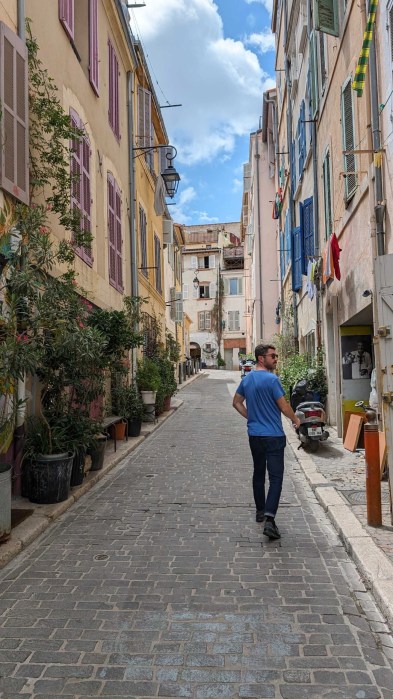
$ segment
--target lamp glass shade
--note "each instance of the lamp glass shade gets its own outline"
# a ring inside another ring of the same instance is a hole
[[[173,198],[177,191],[180,180],[180,176],[174,167],[170,164],[161,174],[164,181],[168,197]]]
[[[195,276],[193,280],[193,285],[194,289],[198,289],[199,287],[199,280],[197,276]]]

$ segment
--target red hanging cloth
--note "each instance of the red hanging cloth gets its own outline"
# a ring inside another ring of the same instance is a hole
[[[339,247],[338,240],[334,232],[331,239],[331,246],[333,261],[334,273],[335,271],[335,276],[339,281],[341,278],[341,274],[339,262],[341,248]]]

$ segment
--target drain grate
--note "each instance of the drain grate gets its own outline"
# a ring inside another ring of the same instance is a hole
[[[366,492],[362,490],[354,490],[350,491],[340,490],[341,494],[347,499],[350,504],[355,505],[366,505]],[[385,493],[381,493],[381,500],[382,504],[389,504],[389,494],[384,492]]]

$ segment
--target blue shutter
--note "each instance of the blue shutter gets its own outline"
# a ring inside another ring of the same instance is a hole
[[[286,213],[285,226],[285,268],[288,266],[291,258],[291,245],[290,224],[290,220],[289,213],[288,209]]]
[[[313,210],[313,196],[304,201],[303,206],[303,240],[304,258],[305,264],[303,273],[306,274],[308,261],[314,256],[314,233]]]
[[[292,237],[293,241],[293,245],[292,272],[292,291],[299,291],[302,287],[302,232],[300,226],[293,229]]]
[[[285,238],[284,234],[281,230],[280,233],[279,237],[280,251],[280,270],[281,279],[282,281],[285,275],[286,264],[285,266]]]
[[[291,164],[290,168],[291,172],[291,182],[292,194],[293,196],[296,190],[296,168],[295,155],[296,147],[295,149],[296,144],[294,139],[291,145],[291,152],[290,156],[291,160]]]

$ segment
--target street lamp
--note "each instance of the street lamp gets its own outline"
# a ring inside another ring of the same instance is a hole
[[[177,154],[177,149],[173,146],[160,144],[155,146],[145,147],[134,147],[132,158],[133,160],[144,153],[151,152],[162,148],[171,149],[172,155],[167,152],[166,154],[166,158],[169,162],[169,164],[161,174],[163,180],[165,185],[166,193],[169,198],[173,198],[177,191],[180,180],[180,176],[176,170],[172,163]],[[141,151],[138,153],[135,151]]]
[[[200,285],[200,283],[197,274],[196,274],[193,280],[193,288],[197,291]]]

